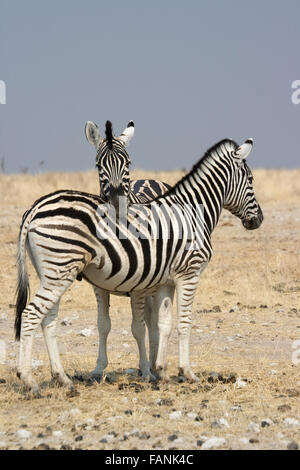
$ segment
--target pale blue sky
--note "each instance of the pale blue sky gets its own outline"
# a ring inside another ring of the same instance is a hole
[[[17,172],[26,166],[33,172],[40,171],[39,161],[44,160],[44,170],[83,170],[94,167],[95,153],[84,137],[84,125],[87,120],[94,120],[103,132],[105,121],[110,118],[118,135],[132,118],[135,122],[136,133],[128,149],[135,167],[146,169],[165,169],[190,168],[208,147],[225,137],[230,137],[239,142],[253,136],[255,145],[248,164],[253,167],[299,167],[299,138],[300,106],[291,103],[292,82],[300,78],[299,48],[300,44],[300,0],[179,0],[108,0],[0,0],[0,79],[7,83],[7,103],[0,106],[0,158],[5,157],[7,172]]]

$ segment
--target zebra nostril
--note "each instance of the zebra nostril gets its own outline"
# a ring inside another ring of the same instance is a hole
[[[259,227],[261,224],[262,220],[259,214],[258,216],[250,217],[246,218],[243,222],[243,226],[248,230],[253,230],[259,228]]]

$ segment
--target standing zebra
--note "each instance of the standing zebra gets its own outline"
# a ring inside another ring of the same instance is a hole
[[[189,348],[192,304],[201,273],[208,263],[212,255],[211,234],[218,221],[223,207],[239,218],[246,229],[251,230],[259,227],[263,219],[262,211],[255,197],[252,183],[253,177],[245,160],[252,148],[253,143],[250,138],[240,147],[233,140],[225,139],[209,149],[191,171],[164,195],[144,205],[134,204],[129,206],[127,217],[116,219],[109,214],[108,205],[100,204],[97,197],[74,191],[70,194],[62,192],[47,196],[34,205],[24,216],[20,231],[18,265],[19,279],[16,312],[16,337],[20,339],[18,374],[25,384],[35,391],[38,387],[31,374],[31,356],[34,333],[38,325],[42,324],[49,353],[52,371],[62,383],[71,384],[60,363],[54,330],[51,326],[57,314],[59,300],[68,287],[73,283],[79,273],[90,283],[105,290],[131,293],[133,316],[143,318],[145,297],[158,289],[154,305],[159,315],[159,343],[156,364],[160,377],[166,378],[166,355],[171,323],[169,307],[174,286],[177,292],[179,347],[179,372],[191,381],[198,380],[190,367]],[[41,280],[40,289],[25,309],[28,287],[25,260],[25,241],[32,260]],[[203,218],[198,216],[198,205],[204,208]]]
[[[96,166],[98,170],[100,189],[100,196],[104,201],[112,203],[117,211],[119,207],[120,197],[124,196],[128,198],[128,203],[145,203],[158,197],[171,188],[168,184],[153,179],[135,180],[131,181],[129,175],[130,158],[124,147],[128,145],[134,134],[134,122],[130,121],[120,137],[116,138],[113,134],[111,121],[106,121],[105,140],[101,137],[98,127],[93,121],[87,121],[85,128],[85,134],[89,143],[95,147],[97,153],[96,158]],[[100,380],[108,363],[107,354],[107,339],[111,326],[109,314],[109,291],[94,286],[98,309],[98,328],[99,344],[97,364],[92,374],[93,379]],[[157,320],[154,312],[152,312],[153,300],[152,296],[146,296],[144,318],[148,329],[150,362],[153,369],[157,351]],[[132,333],[137,341],[140,352],[140,369],[147,372],[142,372],[143,378],[154,378],[145,365],[146,356],[144,343],[141,339],[144,335],[142,322],[132,322]]]

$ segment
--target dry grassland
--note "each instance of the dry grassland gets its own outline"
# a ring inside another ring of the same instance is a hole
[[[39,448],[122,449],[203,449],[208,438],[219,437],[225,439],[219,443],[221,449],[283,449],[300,446],[300,366],[292,362],[293,342],[300,339],[300,183],[300,170],[255,170],[255,193],[266,217],[259,231],[247,232],[238,220],[225,211],[213,235],[214,255],[200,282],[194,305],[191,356],[194,370],[201,379],[198,385],[178,381],[176,317],[169,347],[169,371],[172,379],[169,384],[151,384],[143,382],[137,373],[137,348],[130,331],[131,315],[128,299],[111,296],[112,330],[109,337],[109,363],[106,382],[99,384],[89,383],[89,372],[94,369],[97,353],[96,304],[92,289],[86,282],[76,282],[64,296],[61,303],[58,326],[58,340],[65,369],[69,375],[77,374],[77,396],[68,396],[66,390],[51,384],[48,359],[41,331],[37,332],[33,358],[43,362],[34,369],[37,381],[42,384],[42,399],[31,399],[25,394],[15,374],[18,344],[14,342],[13,309],[16,274],[15,263],[18,229],[23,212],[41,195],[59,189],[76,189],[98,193],[97,172],[73,173],[52,173],[36,175],[0,175],[0,222],[1,234],[0,257],[0,339],[6,343],[6,362],[0,365],[0,448],[19,449]],[[134,171],[133,178],[153,177],[173,184],[182,176],[182,172],[150,172]],[[37,286],[37,278],[29,262],[32,293]],[[24,440],[16,434],[21,429],[29,431],[32,436]],[[91,328],[93,333],[89,338],[79,335],[82,328]],[[67,316],[72,323],[65,327],[61,322]]]

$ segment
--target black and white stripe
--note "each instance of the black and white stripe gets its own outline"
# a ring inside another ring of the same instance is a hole
[[[37,386],[31,375],[31,354],[33,335],[38,325],[42,324],[49,352],[52,371],[62,383],[71,384],[60,363],[54,334],[58,303],[62,295],[80,273],[89,282],[96,287],[111,292],[131,292],[134,319],[143,317],[145,296],[155,292],[154,309],[158,316],[159,339],[157,351],[156,366],[161,377],[166,377],[166,355],[168,339],[170,332],[170,309],[174,287],[177,293],[179,348],[179,370],[191,381],[196,379],[189,362],[189,342],[192,304],[201,273],[212,256],[211,233],[218,222],[223,206],[241,219],[245,229],[257,229],[264,218],[253,191],[251,172],[245,161],[252,148],[252,141],[247,141],[239,147],[234,141],[226,139],[211,148],[189,173],[164,195],[146,204],[129,205],[127,217],[117,220],[110,215],[109,204],[101,204],[101,200],[95,196],[74,191],[61,191],[44,197],[29,210],[23,220],[20,233],[18,266],[19,270],[19,282],[16,321],[16,335],[21,337],[18,371],[25,383],[34,390]],[[40,288],[28,306],[24,309],[28,283],[25,264],[25,246],[26,240],[29,253],[41,280]],[[142,335],[141,321],[136,321],[138,335]],[[203,218],[197,216],[200,204],[204,211]]]

